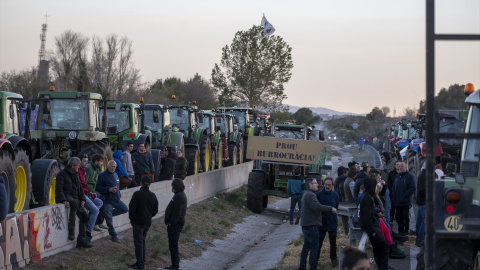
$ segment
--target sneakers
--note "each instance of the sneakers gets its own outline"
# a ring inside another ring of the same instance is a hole
[[[295,223],[295,225],[298,225],[299,223],[299,219],[301,218],[297,216]]]
[[[97,226],[102,229],[108,229],[108,227],[102,224],[98,224]]]
[[[98,231],[102,231],[102,229],[97,225],[95,225],[93,229],[93,230]]]
[[[120,243],[120,239],[116,236],[115,237],[111,237],[111,239],[113,242]]]
[[[290,225],[293,225],[293,220],[290,220]]]
[[[70,231],[69,230],[68,239],[72,241],[76,239],[75,238],[74,231]]]
[[[126,263],[127,267],[129,267],[129,269],[145,269],[141,267],[139,267],[136,263],[134,264],[130,264]]]
[[[394,244],[390,246],[390,252],[389,257],[393,259],[402,259],[406,257],[406,255],[404,253],[400,252],[396,244]]]
[[[93,247],[93,243],[92,245],[90,241],[90,245],[89,242],[88,244],[85,238],[83,239],[78,239],[77,242],[76,247],[79,248],[89,248]]]
[[[91,236],[87,236],[86,238],[86,242],[88,245],[92,245],[93,246],[92,242],[91,241],[92,237]]]
[[[424,238],[417,238],[415,244],[417,247],[422,247],[424,244]]]

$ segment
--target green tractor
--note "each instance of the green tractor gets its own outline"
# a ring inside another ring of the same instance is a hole
[[[271,195],[286,198],[290,196],[287,192],[287,187],[288,179],[292,178],[294,170],[298,167],[301,169],[301,174],[303,178],[316,178],[320,184],[322,179],[322,170],[331,169],[331,166],[325,166],[326,148],[325,146],[318,155],[313,164],[292,163],[271,161],[258,159],[255,159],[254,168],[249,174],[247,190],[247,207],[254,212],[259,213],[268,206],[268,196]],[[312,129],[303,125],[298,125],[291,123],[286,123],[282,124],[273,124],[272,131],[275,137],[279,139],[308,141],[311,133]]]
[[[214,110],[204,110],[199,113],[199,119],[202,119],[202,121],[199,121],[199,126],[202,127],[210,138],[211,144],[211,170],[218,169],[223,167],[224,145],[222,140],[220,128],[216,124],[216,115]]]
[[[50,91],[40,91],[35,101],[39,106],[35,130],[31,131],[31,144],[33,161],[32,166],[32,186],[35,199],[42,205],[48,205],[55,204],[55,195],[56,175],[60,169],[60,164],[65,165],[70,158],[80,153],[86,153],[91,159],[94,154],[104,155],[104,169],[109,160],[113,159],[109,139],[102,129],[100,125],[100,103],[102,99],[101,94],[84,92],[56,92],[52,86]],[[104,123],[107,117],[104,113]],[[103,129],[107,129],[105,125]]]
[[[20,109],[22,96],[15,93],[0,91],[0,174],[3,178],[7,194],[6,200],[8,204],[8,213],[23,211],[28,209],[31,196],[31,168],[32,152],[29,141],[25,138],[21,136],[21,124]]]
[[[144,107],[143,103],[143,99],[140,99],[141,104],[140,105],[132,103],[107,103],[107,134],[113,151],[120,150],[125,151],[127,142],[133,142],[135,151],[140,143],[145,144],[146,149],[151,152],[155,167],[155,181],[158,181],[159,174],[161,166],[161,157],[160,150],[156,149],[151,149],[152,142],[151,137],[152,132],[143,128],[144,125],[141,118],[142,112]],[[103,105],[100,110],[100,114],[105,115]],[[103,120],[100,122],[103,127]]]
[[[224,149],[224,154],[223,158],[224,164],[228,166],[235,165],[239,164],[243,162],[244,151],[244,147],[242,135],[235,126],[236,122],[238,125],[238,118],[234,116],[232,112],[226,112],[222,109],[223,110],[216,110],[216,125],[218,130],[220,131]]]
[[[248,142],[248,136],[258,136],[260,132],[254,132],[258,130],[255,124],[251,124],[251,120],[256,118],[257,113],[253,108],[239,107],[236,106],[232,107],[221,107],[216,109],[220,111],[224,110],[228,112],[229,111],[235,116],[237,120],[235,126],[242,135],[242,145],[239,150],[242,154],[242,156],[239,155],[239,163],[243,163],[244,160],[246,160],[246,149]]]

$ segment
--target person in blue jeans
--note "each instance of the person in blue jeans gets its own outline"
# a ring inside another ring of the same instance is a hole
[[[112,241],[115,242],[120,243],[120,240],[116,231],[113,225],[113,217],[128,212],[128,208],[121,200],[121,195],[119,186],[120,182],[118,175],[115,173],[116,167],[116,163],[114,160],[110,160],[107,166],[107,170],[99,174],[97,183],[96,187],[96,191],[100,193],[104,198],[104,205],[105,219],[108,227],[108,231]]]
[[[319,246],[319,227],[322,226],[322,212],[330,211],[333,213],[337,213],[337,209],[331,206],[321,205],[316,196],[316,192],[318,191],[318,184],[316,179],[312,178],[307,178],[305,182],[306,190],[302,199],[303,210],[301,214],[301,221],[302,231],[304,235],[304,244],[301,252],[299,270],[306,270],[306,264],[308,253],[310,253],[309,261],[310,269],[315,270],[317,269],[317,253]]]
[[[291,197],[291,204],[290,208],[289,215],[290,224],[293,225],[293,218],[295,207],[298,204],[299,211],[295,222],[296,226],[299,222],[299,221],[301,214],[301,200],[304,192],[303,187],[304,182],[303,178],[300,173],[301,171],[299,167],[297,167],[294,171],[294,177],[288,180],[287,185],[287,192]]]

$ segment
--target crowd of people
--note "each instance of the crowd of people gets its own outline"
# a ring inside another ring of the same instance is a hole
[[[113,159],[108,161],[106,170],[102,170],[104,163],[104,157],[98,154],[89,159],[88,155],[82,153],[75,157],[70,158],[65,168],[57,174],[55,199],[57,203],[63,203],[69,212],[68,227],[68,239],[72,241],[76,240],[76,248],[93,248],[92,237],[92,230],[99,231],[107,230],[113,242],[121,243],[113,223],[113,217],[123,214],[128,212],[133,234],[136,262],[127,266],[132,269],[144,269],[146,258],[146,247],[145,240],[150,227],[152,219],[158,212],[158,201],[155,194],[148,189],[155,178],[155,170],[153,160],[150,152],[146,151],[144,144],[139,144],[137,150],[133,152],[133,143],[127,143],[126,151],[114,151]],[[177,155],[182,159],[182,151],[176,152],[168,146],[162,159],[162,169],[159,173],[159,180],[172,180],[172,190],[174,196],[166,208],[165,215],[171,259],[171,266],[164,269],[179,269],[179,257],[178,246],[179,236],[185,223],[187,200],[184,191],[185,187],[183,181],[188,163],[181,160],[181,167],[176,169]],[[121,189],[132,187],[140,186],[139,190],[134,193],[128,206],[121,200]],[[79,218],[78,234],[75,238],[76,216]]]

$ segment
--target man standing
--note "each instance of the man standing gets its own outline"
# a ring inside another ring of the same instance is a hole
[[[111,240],[114,242],[120,243],[120,241],[113,225],[113,217],[128,212],[128,208],[121,200],[121,195],[119,186],[120,182],[118,175],[115,173],[116,167],[116,163],[114,160],[110,160],[107,166],[107,170],[99,174],[96,189],[105,199],[104,202],[104,209],[105,219],[108,227],[108,231],[111,237]]]
[[[174,176],[175,171],[175,167],[177,159],[177,153],[176,155],[174,148],[173,150],[170,146],[166,146],[164,150],[167,156],[165,158],[159,178],[159,180],[172,180]],[[183,180],[185,177],[182,178],[180,175],[176,178],[180,178]]]
[[[308,254],[310,251],[309,264],[311,270],[317,270],[317,258],[316,258],[319,246],[319,228],[322,224],[322,212],[330,211],[336,214],[337,209],[333,207],[320,204],[315,194],[318,190],[318,184],[316,179],[312,178],[307,178],[305,184],[307,188],[301,201],[303,206],[303,210],[301,214],[301,221],[302,231],[304,235],[304,243],[301,254],[299,270],[306,270],[306,262]]]
[[[337,214],[332,212],[322,212],[322,224],[319,228],[319,247],[317,253],[317,265],[318,263],[323,242],[328,231],[330,246],[330,259],[332,263],[332,267],[336,267],[338,263],[336,251],[337,227],[338,227],[337,220]],[[324,184],[324,189],[317,193],[317,198],[321,205],[330,206],[334,208],[338,208],[339,204],[339,196],[333,189],[333,181],[334,181],[332,177],[326,177]]]
[[[181,149],[177,151],[177,160],[175,163],[175,169],[174,176],[183,180],[186,178],[188,167],[188,162],[184,156],[183,153],[183,151]]]
[[[299,221],[301,214],[301,201],[304,191],[303,186],[304,182],[303,178],[300,173],[301,172],[299,167],[297,167],[294,171],[294,177],[290,179],[288,179],[287,186],[287,193],[292,196],[291,197],[291,204],[289,214],[290,224],[293,225],[293,217],[295,209],[296,204],[298,203],[298,209],[299,209],[295,224],[296,226],[299,222]]]
[[[133,146],[134,146],[133,142],[130,141],[126,143],[126,148],[124,152],[123,153],[123,157],[121,161],[122,162],[122,166],[126,172],[130,179],[132,179],[132,182],[131,182],[129,187],[135,187],[136,185],[134,178],[135,180],[135,174],[134,170],[131,155],[132,150],[133,152]]]
[[[398,226],[398,230],[399,236],[404,239],[408,239],[409,225],[409,210],[411,203],[411,196],[416,192],[416,187],[413,175],[407,171],[407,167],[405,162],[401,162],[399,166],[399,172],[396,176],[392,191],[393,195],[393,200],[395,204],[396,212],[395,218],[397,222]]]
[[[68,162],[66,167],[57,174],[56,179],[56,196],[55,198],[57,203],[63,203],[66,208],[70,208],[68,227],[68,240],[74,240],[76,214],[79,218],[79,233],[77,239],[77,248],[92,248],[92,243],[88,244],[85,239],[86,223],[88,221],[88,217],[84,207],[85,203],[85,197],[78,175],[78,171],[80,164],[80,159],[76,157],[72,157]]]
[[[395,180],[397,174],[399,173],[401,161],[397,161],[395,158],[394,164],[391,171],[389,172],[388,177],[386,182],[390,193],[391,210],[390,213],[390,221],[392,224],[395,217],[395,212],[396,208],[395,207],[395,203],[393,199],[393,187]]]
[[[425,222],[426,200],[426,189],[425,191],[426,185],[426,163],[424,163],[422,167],[421,172],[418,178],[417,187],[417,193],[416,202],[418,206],[417,212],[416,229],[416,241],[415,245],[419,247],[423,246],[425,231]]]
[[[131,154],[133,165],[134,163],[135,177],[136,175],[135,180],[136,181],[138,185],[140,185],[140,181],[143,176],[147,175],[151,177],[153,182],[155,178],[154,173],[155,173],[155,169],[152,157],[150,153],[145,149],[145,145],[144,143],[140,143],[139,142],[137,151]]]
[[[364,183],[364,179],[366,179],[369,174],[370,167],[368,166],[368,162],[362,162],[361,166],[361,170],[357,173],[354,186],[353,195],[355,201],[358,205],[358,194],[360,190],[360,186]]]
[[[148,189],[149,188],[151,181],[150,177],[144,176],[141,180],[142,185],[140,189],[134,193],[129,204],[129,218],[132,226],[135,249],[136,263],[134,264],[127,264],[127,266],[133,269],[144,269],[146,258],[146,246],[145,239],[151,225],[151,220],[158,212],[158,201],[156,195]]]
[[[88,163],[88,155],[84,154],[79,154],[79,158],[81,162],[78,171],[79,177],[85,197],[86,202],[85,203],[85,208],[89,211],[88,216],[88,221],[86,231],[86,241],[88,244],[92,244],[91,241],[92,237],[91,233],[94,228],[97,217],[99,213],[99,209],[103,206],[103,201],[98,198],[97,197],[96,193],[90,192],[86,186],[85,177],[85,169]]]
[[[171,266],[164,269],[169,270],[179,270],[179,257],[178,242],[180,233],[182,230],[185,223],[185,219],[187,204],[187,200],[186,196],[184,192],[185,187],[182,179],[177,178],[172,181],[172,192],[175,194],[165,210],[165,223],[167,226],[168,239],[169,243],[169,247],[171,258]]]
[[[96,193],[96,187],[98,176],[101,172],[104,162],[104,157],[96,153],[92,158],[92,159],[88,164],[84,171],[85,171],[85,180],[87,189],[91,193],[95,193],[102,202],[102,206],[100,207],[96,222],[95,223],[94,230],[99,231],[103,229],[109,229],[103,224],[104,220],[104,208],[103,206],[105,199],[100,193]]]

